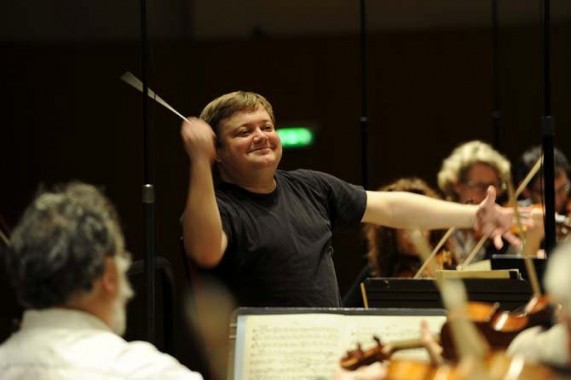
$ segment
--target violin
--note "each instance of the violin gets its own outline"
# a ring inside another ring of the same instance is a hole
[[[506,348],[518,333],[527,328],[538,325],[546,325],[552,322],[552,314],[548,297],[541,295],[535,269],[529,257],[525,257],[528,272],[534,296],[523,309],[512,312],[499,312],[499,303],[491,304],[471,302],[465,302],[457,306],[455,313],[450,314],[442,329],[440,338],[443,348],[443,357],[453,360],[461,357],[456,343],[462,341],[457,334],[453,334],[453,326],[455,319],[462,319],[466,330],[472,330],[477,329],[478,333],[474,331],[469,332],[473,339],[478,340],[477,335],[483,336],[487,345],[497,348]],[[465,293],[465,289],[450,290],[452,284],[447,284],[436,278],[437,285],[440,290],[443,301],[456,298]],[[421,253],[426,257],[431,256],[428,246],[415,235],[411,234]],[[468,333],[464,331],[461,336],[467,340]],[[446,292],[442,291],[444,286],[450,289]],[[459,313],[463,314],[461,318],[454,317]],[[476,350],[483,351],[482,346]]]
[[[516,380],[539,379],[554,379],[555,375],[550,369],[544,366],[527,363],[520,357],[510,357],[500,351],[491,353],[481,362],[472,358],[465,358],[459,361],[451,362],[427,362],[418,360],[398,359],[389,359],[396,350],[425,346],[421,339],[396,342],[389,344],[383,345],[378,337],[373,337],[376,344],[364,351],[358,343],[357,349],[349,351],[339,362],[342,369],[349,370],[355,370],[363,366],[371,365],[376,362],[388,362],[384,379],[393,380],[431,380],[436,379],[443,380],[470,379],[474,378],[503,379],[507,378]]]
[[[464,312],[466,316],[475,326],[480,333],[491,347],[504,349],[507,348],[516,335],[524,329],[529,323],[528,317],[523,316],[507,318],[509,315],[499,310],[499,303],[490,304],[478,302],[469,302],[464,307]],[[459,357],[453,337],[450,324],[451,324],[450,317],[441,328],[441,343],[443,347],[443,357],[449,360],[458,360]]]
[[[525,329],[536,326],[551,327],[553,320],[554,310],[547,296],[541,294],[537,273],[529,255],[524,254],[523,257],[526,267],[533,295],[530,301],[521,309],[510,312],[506,311],[500,313],[497,308],[492,305],[478,305],[471,309],[468,305],[467,316],[471,319],[493,347],[507,347],[516,335]],[[524,232],[519,213],[515,207],[514,211],[519,231]],[[514,194],[512,186],[508,182],[508,190],[510,197],[511,203],[515,205],[516,194]],[[443,340],[449,339],[446,331]]]
[[[525,329],[537,326],[548,328],[552,326],[553,322],[554,309],[547,296],[542,295],[538,297],[534,297],[523,307],[514,311],[501,311],[499,308],[499,303],[491,304],[476,302],[470,302],[465,305],[465,312],[468,318],[472,321],[491,347],[498,349],[506,349],[515,337]],[[444,324],[441,330],[441,343],[443,347],[443,356],[449,360],[454,360],[458,359],[458,354],[455,347],[450,326],[449,319]]]
[[[482,363],[469,357],[456,363],[447,363],[439,365],[409,360],[392,360],[387,367],[387,374],[386,379],[391,380],[448,380],[471,379],[502,379],[525,380],[535,380],[539,379],[546,380],[556,379],[555,374],[547,367],[540,365],[527,363],[520,357],[510,357],[501,352],[490,354]]]
[[[383,362],[390,359],[394,353],[400,350],[419,348],[425,347],[426,343],[421,339],[414,339],[397,341],[386,344],[382,344],[380,338],[373,336],[373,340],[377,343],[375,345],[363,351],[361,344],[357,342],[357,348],[349,351],[341,358],[339,363],[342,368],[348,370],[354,370],[362,366],[371,364],[377,362]]]
[[[516,379],[549,379],[554,377],[548,368],[527,364],[519,357],[510,358],[501,352],[493,352],[474,321],[479,320],[489,331],[493,331],[491,322],[499,315],[499,304],[466,303],[466,291],[462,282],[455,280],[444,280],[437,277],[435,280],[449,314],[440,336],[444,351],[454,348],[456,361],[443,364],[433,360],[432,364],[413,361],[405,361],[393,360],[388,364],[386,378],[391,379],[449,379],[484,378],[501,379],[505,378]],[[342,359],[343,363],[350,363],[352,368],[357,368],[361,365],[369,364],[373,360],[382,361],[387,359],[387,353],[378,338],[376,347],[363,351],[360,346],[355,350],[351,351]],[[420,253],[427,259],[430,255],[430,251],[426,242],[419,238],[419,233],[411,233],[411,239],[418,247]],[[446,332],[444,328],[448,324],[449,337],[445,336]],[[521,316],[525,326],[527,315]]]
[[[511,312],[504,311],[497,316],[493,326],[497,330],[502,331],[522,329],[537,326],[541,326],[545,328],[552,327],[555,313],[555,309],[548,296],[539,294],[541,295],[532,297],[532,299],[525,305],[521,308]],[[526,325],[520,329],[519,324],[516,320],[523,320],[525,317]]]
[[[493,329],[500,331],[513,331],[518,333],[527,328],[537,326],[542,326],[547,328],[552,326],[554,318],[555,310],[548,296],[542,293],[540,287],[535,267],[529,255],[524,254],[523,257],[528,275],[533,294],[531,299],[523,308],[510,312],[503,312],[496,316],[495,320],[492,324]],[[521,222],[516,223],[521,227]],[[520,217],[516,213],[516,218]]]

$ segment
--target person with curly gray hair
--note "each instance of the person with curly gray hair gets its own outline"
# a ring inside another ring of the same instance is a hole
[[[2,379],[64,379],[153,378],[202,379],[201,375],[186,368],[175,359],[159,351],[147,342],[127,342],[121,336],[126,330],[126,304],[133,294],[126,275],[130,262],[130,255],[125,251],[124,240],[115,209],[103,194],[93,186],[81,183],[72,183],[38,195],[28,207],[12,235],[11,243],[5,254],[6,268],[19,300],[25,310],[20,330],[13,334],[0,348],[0,371]]]
[[[502,155],[485,142],[475,140],[458,145],[447,158],[443,160],[442,166],[437,176],[438,186],[448,200],[464,204],[479,204],[486,196],[486,191],[489,186],[496,188],[499,195],[503,193],[510,179],[510,162]],[[479,237],[470,230],[459,230],[454,233],[451,246],[458,264],[464,262],[476,244]],[[478,261],[489,257],[494,253],[498,253],[491,244],[476,253],[472,261]]]
[[[488,186],[495,186],[499,195],[505,190],[510,178],[510,162],[502,155],[485,142],[475,140],[461,144],[455,148],[447,158],[443,160],[442,166],[437,176],[438,185],[440,189],[449,200],[461,203],[479,204],[485,197]]]
[[[567,241],[558,245],[549,258],[544,279],[545,288],[553,304],[559,305],[556,323],[549,329],[539,326],[530,328],[519,334],[509,346],[508,353],[512,355],[522,355],[527,361],[544,363],[565,369],[571,375],[571,277],[569,273],[571,266],[571,242]]]

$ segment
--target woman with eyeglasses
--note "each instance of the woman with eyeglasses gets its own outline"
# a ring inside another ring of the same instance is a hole
[[[510,163],[507,159],[488,144],[477,140],[460,144],[443,162],[437,177],[438,186],[448,200],[466,204],[479,204],[486,196],[486,191],[489,186],[495,187],[499,198],[501,194],[505,193],[506,186],[510,178]],[[468,230],[456,230],[451,240],[451,246],[456,259],[459,264],[464,262],[480,238]],[[506,243],[500,252],[491,244],[487,244],[478,251],[472,260],[472,262],[490,258],[492,254],[503,253],[510,247]]]

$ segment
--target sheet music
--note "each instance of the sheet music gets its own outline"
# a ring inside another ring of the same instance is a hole
[[[258,379],[270,380],[317,379],[332,379],[337,368],[339,360],[347,350],[354,349],[358,341],[364,349],[375,344],[371,336],[376,335],[386,342],[415,338],[419,338],[420,320],[426,319],[432,331],[437,334],[445,320],[445,316],[417,316],[350,315],[319,313],[306,314],[256,315],[243,315],[238,317],[238,323],[235,360],[235,379],[249,380]],[[422,350],[409,350],[396,353],[394,357],[411,357],[427,360],[426,353]]]

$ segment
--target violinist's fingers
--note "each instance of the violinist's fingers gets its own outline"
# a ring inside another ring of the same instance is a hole
[[[423,319],[420,322],[421,335],[431,334],[430,333],[430,329],[427,320]]]
[[[435,338],[430,329],[428,322],[424,318],[421,321],[421,340],[424,347],[427,351],[429,355],[432,364],[437,365],[443,362],[441,354],[443,350],[441,346],[436,342]]]
[[[431,333],[429,324],[428,324],[427,320],[423,319],[420,322],[420,327],[421,339],[425,345],[432,341],[433,339],[432,333]]]

